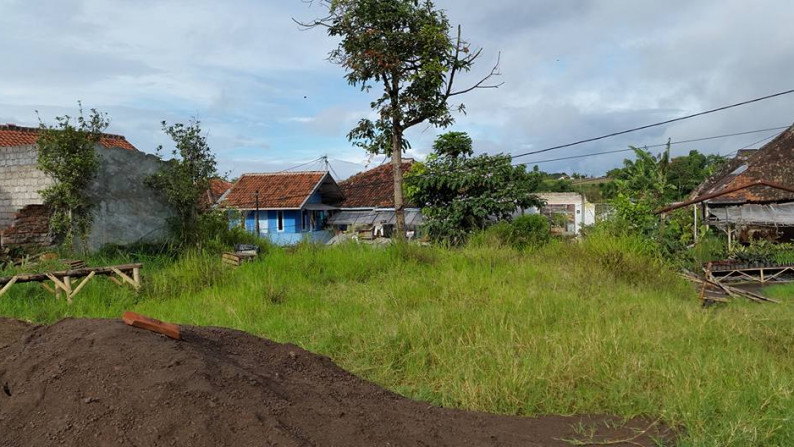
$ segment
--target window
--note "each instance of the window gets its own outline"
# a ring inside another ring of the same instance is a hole
[[[309,216],[308,211],[304,210],[302,212],[302,228],[305,232],[309,227]]]
[[[279,232],[283,232],[284,230],[284,216],[283,211],[278,211],[277,216],[277,228]]]
[[[266,211],[260,211],[259,213],[260,231],[262,234],[267,234],[269,225],[268,222],[268,212]]]

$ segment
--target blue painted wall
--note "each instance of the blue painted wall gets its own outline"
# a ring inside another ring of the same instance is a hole
[[[318,204],[322,203],[322,197],[319,191],[317,191],[313,194],[312,195],[307,202],[308,203],[314,204]]]
[[[313,229],[309,220],[306,231],[304,231],[302,225],[302,212],[298,210],[287,210],[281,211],[283,214],[283,231],[278,231],[278,210],[259,210],[260,226],[260,236],[268,238],[274,243],[278,245],[289,245],[296,244],[304,240],[308,240],[312,242],[324,243],[331,239],[332,235],[330,231],[323,230],[324,219],[315,219],[315,225]],[[245,229],[253,234],[256,230],[255,211],[250,211],[245,218]],[[240,222],[230,221],[230,226],[238,226]],[[313,211],[307,211],[310,217]]]

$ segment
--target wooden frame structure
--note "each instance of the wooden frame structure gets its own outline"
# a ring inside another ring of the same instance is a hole
[[[0,278],[0,298],[15,284],[33,282],[39,282],[46,290],[55,295],[56,299],[60,299],[62,292],[70,305],[73,299],[85,286],[88,282],[96,276],[105,276],[118,285],[128,284],[135,290],[139,292],[141,285],[140,269],[144,266],[141,264],[128,264],[104,267],[88,267],[68,270],[29,274],[22,274],[11,277]],[[52,287],[46,282],[51,281]]]
[[[233,266],[237,267],[247,262],[251,262],[257,257],[257,253],[239,252],[227,252],[222,254],[222,259],[224,264]]]
[[[794,265],[758,264],[740,264],[736,263],[728,264],[715,264],[709,263],[706,268],[706,277],[710,280],[716,283],[757,283],[764,284],[772,282],[779,283],[790,282],[793,280],[784,276],[786,274],[794,275]]]

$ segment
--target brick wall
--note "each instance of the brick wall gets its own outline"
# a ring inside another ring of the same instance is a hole
[[[40,171],[36,167],[37,152],[36,146],[26,146],[6,147],[0,148],[0,228],[5,228],[11,225],[16,212],[28,205],[43,203],[38,191],[50,185],[51,181]]]
[[[47,208],[43,205],[27,205],[14,215],[14,219],[11,226],[1,231],[2,243],[3,246],[13,246],[25,248],[33,248],[44,247],[52,245],[53,241],[49,234],[49,225],[48,227],[49,216]]]

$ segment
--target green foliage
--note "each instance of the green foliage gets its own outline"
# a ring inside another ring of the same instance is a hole
[[[430,155],[421,169],[421,174],[412,171],[406,177],[407,193],[410,201],[422,207],[425,222],[424,229],[433,240],[454,245],[463,244],[470,232],[483,229],[494,219],[508,221],[516,209],[540,205],[540,201],[532,194],[539,184],[539,176],[526,172],[524,165],[512,166],[510,157],[505,155],[466,157],[464,151],[454,151],[455,156],[436,153]]]
[[[747,245],[742,245],[738,244],[733,246],[729,254],[730,258],[743,262],[750,263],[765,263],[794,264],[794,244],[786,243],[775,243],[764,240],[753,240]]]
[[[604,197],[614,198],[623,190],[628,189],[639,191],[645,194],[652,194],[667,202],[679,200],[685,197],[706,179],[717,171],[726,161],[725,157],[718,155],[708,155],[702,154],[695,150],[690,151],[688,155],[670,159],[669,153],[670,148],[668,143],[667,151],[657,156],[653,156],[648,151],[633,147],[636,156],[635,160],[625,159],[623,167],[611,170],[606,175],[615,182],[602,185]]]
[[[523,215],[515,218],[511,223],[513,230],[513,246],[518,248],[531,247],[537,247],[545,245],[550,239],[550,225],[548,219],[542,215],[537,214],[531,215]]]
[[[724,156],[713,154],[708,155],[699,153],[697,150],[691,150],[688,155],[674,158],[670,162],[667,175],[668,181],[673,187],[673,194],[667,197],[671,200],[678,200],[685,197],[705,180],[712,175],[725,164],[727,160]]]
[[[347,82],[369,92],[375,82],[383,86],[383,94],[370,104],[380,117],[375,122],[365,118],[348,134],[351,141],[373,153],[388,153],[408,147],[408,143],[403,137],[403,131],[425,121],[437,126],[446,127],[453,122],[448,100],[455,93],[451,89],[456,73],[470,70],[480,51],[470,51],[468,44],[450,35],[450,25],[446,15],[429,0],[333,0],[328,3],[330,16],[309,26],[326,25],[329,36],[341,38],[340,43],[330,54],[330,60],[345,68]]]
[[[464,132],[446,132],[446,133],[439,135],[434,142],[433,146],[434,152],[440,156],[443,156],[455,158],[465,158],[473,155],[472,140],[470,136]]]
[[[511,247],[521,250],[529,248],[538,248],[547,244],[551,238],[549,221],[545,216],[538,214],[532,215],[522,215],[510,222],[506,221],[499,222],[482,231],[476,233],[469,238],[468,246],[484,248],[489,247]]]
[[[67,250],[72,251],[75,236],[82,240],[84,250],[93,220],[93,205],[86,196],[86,190],[95,178],[99,168],[99,157],[95,150],[103,132],[109,125],[109,120],[106,115],[92,108],[88,118],[83,115],[82,104],[78,102],[80,115],[74,118],[67,115],[57,117],[55,126],[48,126],[40,119],[40,135],[37,141],[38,153],[38,168],[52,180],[53,184],[39,192],[50,211],[50,233],[58,240],[62,241]]]
[[[552,226],[558,228],[567,229],[568,224],[569,220],[568,214],[562,213],[556,212],[558,213],[552,213],[550,217],[550,222]]]
[[[210,188],[210,179],[218,176],[215,157],[201,132],[200,121],[194,120],[187,125],[179,123],[170,126],[163,120],[162,125],[163,130],[175,142],[175,148],[172,152],[173,158],[167,161],[159,172],[146,179],[147,184],[155,189],[163,192],[176,214],[176,218],[170,222],[173,235],[181,245],[200,247],[202,240],[213,236],[218,228],[216,216],[208,215],[209,210],[206,204],[202,203],[201,197]],[[161,145],[157,150],[158,157],[163,158],[163,149]]]

